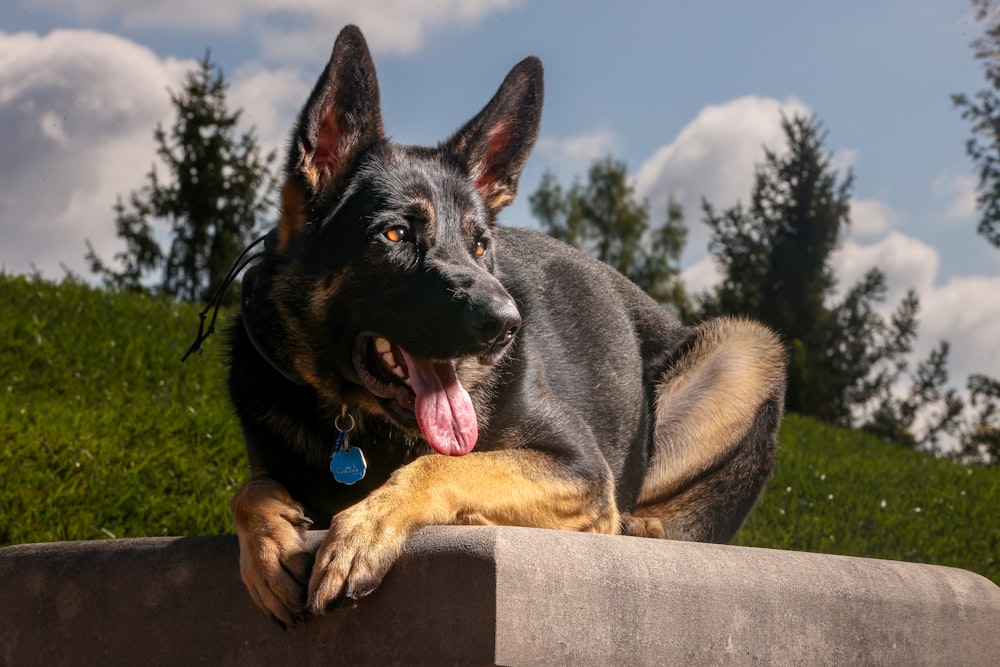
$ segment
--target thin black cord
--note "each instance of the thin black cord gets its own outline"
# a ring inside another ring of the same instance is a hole
[[[267,234],[256,239],[243,249],[230,268],[225,278],[213,294],[205,307],[199,314],[199,327],[195,340],[181,359],[182,363],[194,352],[202,353],[202,342],[215,332],[215,325],[223,297],[234,280],[247,266],[262,256],[263,251],[246,257],[250,250],[266,239]],[[214,311],[206,332],[205,328],[207,313],[214,305]]]

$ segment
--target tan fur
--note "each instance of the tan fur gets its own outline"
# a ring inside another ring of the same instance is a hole
[[[653,453],[639,499],[639,505],[656,502],[674,493],[724,456],[748,430],[762,404],[781,386],[784,369],[782,346],[776,335],[760,324],[742,319],[720,318],[700,324],[702,336],[693,349],[665,374],[659,387],[656,404],[656,428]]]
[[[289,178],[281,189],[281,214],[278,224],[278,246],[281,252],[285,252],[292,235],[306,224],[307,218],[304,194],[300,185]]]
[[[283,624],[290,625],[300,622],[304,599],[302,591],[312,563],[312,555],[305,547],[304,532],[311,523],[281,484],[275,481],[262,472],[257,471],[234,494],[230,505],[240,546],[240,576],[257,605],[272,612]]]
[[[558,464],[541,452],[520,449],[472,453],[462,457],[423,456],[394,472],[389,481],[360,502],[335,516],[324,543],[317,552],[310,584],[308,610],[319,614],[338,596],[363,597],[376,587],[400,553],[407,537],[421,526],[447,524],[512,525],[595,532],[616,533],[619,525],[609,473],[598,489],[562,475]]]

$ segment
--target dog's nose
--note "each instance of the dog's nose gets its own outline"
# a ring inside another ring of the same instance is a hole
[[[497,347],[509,343],[521,327],[522,320],[515,303],[510,299],[502,299],[483,305],[471,305],[466,312],[466,322],[468,330],[479,343],[486,349]]]

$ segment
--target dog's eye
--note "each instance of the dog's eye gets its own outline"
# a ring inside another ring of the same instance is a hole
[[[474,254],[477,258],[482,257],[485,253],[487,249],[488,245],[486,240],[479,240],[474,249]]]
[[[406,239],[408,234],[407,228],[403,226],[397,225],[386,230],[383,235],[390,241],[394,243],[398,243]]]

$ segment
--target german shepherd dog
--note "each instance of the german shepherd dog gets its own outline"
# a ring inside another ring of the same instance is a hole
[[[543,96],[542,65],[531,56],[514,67],[487,105],[449,139],[433,148],[399,145],[384,137],[375,68],[360,30],[346,26],[291,135],[279,218],[260,260],[244,278],[240,312],[231,331],[229,389],[244,431],[251,473],[230,502],[240,546],[240,573],[254,601],[282,624],[296,624],[342,598],[361,598],[377,587],[415,530],[433,524],[513,525],[700,541],[729,542],[759,497],[772,471],[785,385],[785,352],[775,333],[751,321],[721,318],[687,328],[621,275],[583,253],[537,232],[498,226],[497,213],[514,198],[521,170],[537,137]],[[331,456],[352,449],[365,455],[345,484],[331,475]],[[315,524],[330,527],[315,555],[305,548],[305,530]]]

